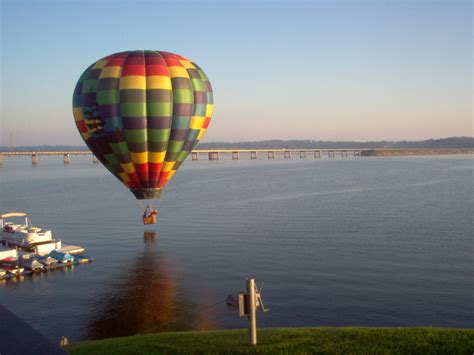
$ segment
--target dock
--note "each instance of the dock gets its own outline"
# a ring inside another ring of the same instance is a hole
[[[64,245],[58,250],[63,253],[76,254],[82,254],[85,250],[83,247],[71,245],[66,245],[62,244]]]

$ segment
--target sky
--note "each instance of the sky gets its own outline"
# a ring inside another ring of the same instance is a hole
[[[440,1],[359,1],[355,0],[311,1],[144,1],[1,0],[1,99],[0,146],[83,144],[74,123],[71,105],[73,89],[82,72],[92,63],[107,55],[124,50],[149,49],[178,53],[197,63],[206,72],[213,86],[215,102],[213,120],[203,141],[249,141],[269,139],[362,140],[408,140],[473,135],[472,106],[472,36],[473,6],[471,1],[444,0]]]

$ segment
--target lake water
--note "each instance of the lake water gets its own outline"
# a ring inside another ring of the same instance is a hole
[[[260,327],[299,326],[421,326],[474,327],[473,244],[474,195],[473,184],[474,160],[472,156],[448,156],[444,157],[414,157],[306,159],[187,161],[169,184],[159,202],[159,223],[151,229],[141,225],[142,208],[130,193],[101,166],[92,162],[90,157],[73,157],[70,166],[63,166],[61,157],[40,157],[39,166],[32,166],[29,158],[5,158],[5,164],[0,170],[0,211],[20,210],[29,212],[34,225],[50,229],[67,244],[81,245],[96,259],[93,263],[0,283],[0,302],[56,343],[63,334],[73,341],[159,331],[247,327],[246,319],[227,309],[223,301],[227,295],[245,289],[245,276],[254,275],[258,283],[264,280],[263,301],[269,312],[257,314]]]

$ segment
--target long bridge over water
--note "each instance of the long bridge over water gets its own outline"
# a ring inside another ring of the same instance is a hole
[[[285,159],[290,159],[293,157],[298,157],[302,159],[309,157],[319,158],[326,156],[329,158],[335,158],[336,156],[345,157],[351,156],[356,157],[361,156],[363,151],[367,149],[290,149],[280,148],[276,149],[269,148],[267,149],[200,149],[191,151],[191,159],[195,161],[203,157],[209,160],[219,160],[221,156],[226,155],[232,158],[232,160],[238,160],[242,156],[252,159],[274,159],[277,157],[281,157]],[[98,163],[97,158],[93,155],[91,151],[7,151],[5,152],[0,152],[0,167],[4,162],[4,157],[15,157],[30,156],[32,165],[37,165],[40,156],[54,156],[63,157],[63,164],[71,164],[71,156],[92,156],[93,163]]]

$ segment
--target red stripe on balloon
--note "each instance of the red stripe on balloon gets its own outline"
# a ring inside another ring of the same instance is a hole
[[[165,61],[168,66],[179,66],[183,67],[182,66],[181,62],[177,59],[173,58],[165,58]]]
[[[146,68],[146,76],[158,75],[165,76],[169,76],[169,71],[167,67],[163,65],[147,65]]]
[[[139,76],[145,76],[145,67],[142,65],[128,65],[128,64],[124,66],[121,73],[121,76],[132,76],[130,75]]]
[[[203,128],[206,128],[207,129],[210,123],[211,119],[210,117],[205,117],[203,124]]]
[[[85,133],[88,132],[88,128],[85,122],[86,121],[80,120],[82,121],[76,121],[76,125],[78,129],[81,133]]]

